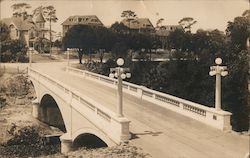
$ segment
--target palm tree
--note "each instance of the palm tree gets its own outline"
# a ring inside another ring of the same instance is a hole
[[[183,26],[184,30],[190,32],[191,32],[191,26],[197,23],[198,22],[191,17],[185,17],[181,19],[178,23],[182,26]]]
[[[156,24],[156,28],[160,29],[159,28],[161,27],[162,23],[164,20],[165,19],[161,18],[157,20]]]
[[[13,4],[11,7],[13,10],[13,16],[19,17],[23,17],[23,19],[26,19],[28,16],[28,14],[26,10],[32,7],[28,4],[26,3],[15,3],[17,4]]]
[[[129,22],[129,29],[130,27],[130,22],[135,19],[137,16],[134,11],[128,10],[126,10],[122,12],[121,17],[125,18],[127,19],[125,20]]]

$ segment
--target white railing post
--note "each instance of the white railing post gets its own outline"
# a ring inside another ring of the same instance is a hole
[[[146,87],[137,85],[130,83],[124,82],[128,85],[128,89],[123,91],[142,99],[146,100],[164,108],[174,111],[191,118],[212,126],[218,129],[224,130],[226,129],[230,129],[231,127],[230,122],[230,118],[231,114],[232,113],[221,110],[217,110],[213,108],[210,108],[206,106],[189,101],[170,95],[164,93],[149,89]],[[90,76],[90,78],[102,84],[107,85],[113,88],[117,88],[117,80],[111,79],[105,76],[101,76],[97,74],[91,72],[80,70],[84,73],[86,77]],[[79,74],[75,69],[76,68],[70,68],[72,73]],[[98,78],[102,78],[111,80],[113,82],[106,82],[105,80],[101,80]]]
[[[137,94],[140,99],[142,99],[143,94],[143,90],[144,86],[139,86],[139,88],[137,88]]]

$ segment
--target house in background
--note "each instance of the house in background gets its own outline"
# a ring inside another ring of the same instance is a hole
[[[45,28],[45,22],[46,22],[41,12],[37,17],[32,18],[32,16],[27,16],[26,18],[23,16],[13,16],[9,18],[2,19],[1,21],[9,27],[10,31],[10,38],[15,40],[16,39],[23,39],[28,47],[33,47],[33,44],[37,37],[49,39],[49,30]]]
[[[88,15],[84,16],[74,15],[76,16],[71,16],[65,20],[62,24],[63,28],[63,35],[64,37],[66,33],[72,26],[77,25],[84,25],[95,26],[93,27],[98,26],[104,26],[103,24],[96,15]]]
[[[175,30],[179,29],[183,30],[183,27],[180,25],[164,25],[160,27],[156,30],[155,34],[156,32],[156,35],[164,37],[168,36],[170,33],[170,32],[174,32]]]
[[[124,19],[120,22],[122,23],[129,28],[134,31],[139,32],[147,33],[151,33],[155,31],[154,27],[151,22],[148,18],[136,18],[134,19]]]

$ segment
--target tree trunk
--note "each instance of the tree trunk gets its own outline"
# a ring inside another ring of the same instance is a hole
[[[99,59],[100,57],[100,63],[104,62],[103,61],[104,54],[103,50],[99,50],[100,55]]]
[[[79,63],[80,64],[82,64],[82,61],[83,51],[78,51]]]
[[[150,55],[150,61],[152,61],[152,51],[150,47],[149,51]]]
[[[51,36],[51,18],[50,16],[49,22],[50,28],[49,32],[50,44],[50,57],[52,53],[51,50],[52,41]]]

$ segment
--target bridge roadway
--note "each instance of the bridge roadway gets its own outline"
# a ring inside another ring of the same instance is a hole
[[[143,101],[133,96],[124,93],[124,115],[131,121],[130,128],[132,135],[130,143],[139,147],[145,152],[150,154],[153,158],[226,158],[243,158],[249,150],[249,138],[246,136],[236,134],[233,132],[224,132],[213,128],[194,120],[158,106],[146,101]],[[116,94],[116,90],[93,81],[88,80],[66,72],[64,70],[65,63],[47,63],[40,64],[32,64],[32,67],[76,89],[83,94],[94,99],[98,102],[116,112],[117,99]]]

